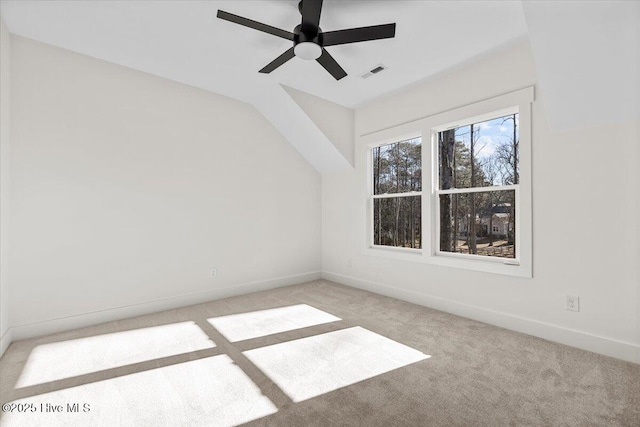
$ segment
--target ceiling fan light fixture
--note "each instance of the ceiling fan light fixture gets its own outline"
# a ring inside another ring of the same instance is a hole
[[[305,60],[314,60],[320,57],[322,53],[322,47],[315,43],[311,42],[301,42],[294,46],[294,50],[295,56]]]
[[[306,60],[315,60],[338,81],[347,76],[346,72],[325,48],[332,46],[363,42],[391,38],[395,37],[396,23],[346,29],[326,32],[322,30],[319,24],[322,10],[323,0],[301,0],[298,6],[302,18],[300,24],[293,28],[293,32],[288,31],[220,10],[216,13],[218,18],[294,42],[293,46],[258,71],[264,74],[269,74],[290,60],[296,57]]]

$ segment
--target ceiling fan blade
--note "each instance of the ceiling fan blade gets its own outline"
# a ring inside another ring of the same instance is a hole
[[[319,27],[320,18],[322,6],[322,0],[302,0],[301,12],[302,16],[302,30],[305,31],[307,30],[311,32],[316,31]]]
[[[273,71],[295,56],[294,52],[294,48],[290,48],[258,72],[263,73],[269,73]]]
[[[323,48],[321,56],[315,60],[319,63],[337,80],[340,80],[348,74],[344,70],[327,51]]]
[[[395,36],[396,23],[388,24],[348,29],[326,32],[322,33],[323,46],[331,46],[352,43],[391,38]]]
[[[241,25],[260,31],[283,38],[289,40],[293,40],[294,34],[288,31],[284,30],[271,26],[246,18],[226,12],[218,9],[217,16],[218,18]]]

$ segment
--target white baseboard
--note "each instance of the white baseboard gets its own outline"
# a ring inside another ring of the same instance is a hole
[[[2,355],[11,342],[70,330],[162,311],[255,292],[321,279],[321,272],[309,272],[301,274],[276,278],[262,281],[236,285],[218,289],[214,289],[131,305],[118,307],[92,312],[10,327],[2,337],[0,356]]]
[[[316,280],[321,278],[387,296],[407,301],[468,318],[578,348],[640,364],[640,345],[615,340],[534,320],[511,315],[391,286],[330,272],[310,272],[302,274],[243,284],[219,289],[215,289],[127,306],[120,307],[28,324],[11,327],[0,338],[0,357],[12,342],[75,329],[200,303],[240,295]]]
[[[538,321],[461,303],[383,284],[359,279],[335,273],[322,271],[322,278],[327,280],[432,308],[457,315],[548,340],[600,354],[640,364],[640,345],[611,339]]]

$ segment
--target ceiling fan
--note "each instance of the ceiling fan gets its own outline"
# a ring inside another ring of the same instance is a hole
[[[295,56],[307,60],[315,60],[327,70],[337,81],[348,75],[344,70],[327,51],[324,47],[381,39],[394,38],[396,23],[347,29],[335,31],[323,32],[319,26],[323,0],[300,0],[298,8],[302,16],[302,22],[294,28],[292,32],[287,31],[230,13],[218,10],[217,17],[221,19],[251,28],[289,40],[293,42],[293,46],[259,71],[261,73],[270,73]]]

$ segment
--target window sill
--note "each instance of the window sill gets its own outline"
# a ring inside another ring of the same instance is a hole
[[[464,257],[459,257],[455,255],[441,255],[433,255],[425,257],[426,263],[435,265],[496,274],[514,276],[526,278],[532,278],[532,271],[531,266],[527,266],[517,260],[486,257],[475,259]]]
[[[420,262],[424,255],[422,249],[402,248],[398,247],[382,246],[377,246],[373,245],[365,249],[365,255],[373,256],[404,261]]]
[[[486,257],[479,259],[444,254],[432,255],[427,253],[422,249],[401,248],[378,246],[371,246],[364,249],[364,255],[390,259],[400,261],[413,262],[474,271],[495,274],[527,278],[532,278],[532,270],[531,266],[512,259],[505,259]]]

